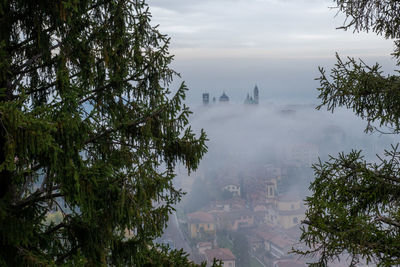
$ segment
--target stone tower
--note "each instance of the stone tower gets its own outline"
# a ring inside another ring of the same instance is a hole
[[[208,105],[209,103],[209,93],[203,93],[203,103],[204,105]]]
[[[256,85],[254,89],[254,104],[258,104],[259,102],[259,91],[257,85]]]

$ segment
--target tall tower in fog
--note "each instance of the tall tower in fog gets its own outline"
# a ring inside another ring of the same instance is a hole
[[[253,92],[253,96],[251,96],[248,94],[247,93],[247,98],[245,99],[244,104],[249,105],[258,105],[259,103],[259,91],[257,85],[255,85]]]
[[[254,103],[257,104],[259,103],[259,91],[257,85],[256,85],[254,89]]]
[[[203,95],[203,103],[204,105],[208,105],[209,103],[209,93],[203,93],[202,97]]]

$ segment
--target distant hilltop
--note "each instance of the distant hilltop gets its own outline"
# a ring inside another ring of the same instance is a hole
[[[257,85],[256,84],[253,90],[253,94],[251,97],[249,93],[248,92],[246,99],[244,100],[244,104],[249,105],[255,105],[259,104],[259,90]],[[208,93],[203,93],[202,97],[204,106],[205,105],[209,105],[210,103],[210,94]],[[229,98],[228,96],[224,91],[221,96],[219,98],[219,103],[229,103]],[[215,104],[216,102],[216,97],[214,96],[212,100],[212,103]]]

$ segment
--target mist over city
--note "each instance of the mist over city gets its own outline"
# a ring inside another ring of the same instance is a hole
[[[93,0],[31,1],[5,0],[0,2],[0,266],[114,266],[197,267],[362,267],[400,266],[400,0]]]
[[[343,24],[344,18],[336,9],[329,8],[330,1],[272,1],[224,1],[188,2],[182,5],[174,1],[151,1],[150,5],[157,16],[156,20],[172,37],[171,48],[175,55],[174,67],[182,76],[172,83],[176,88],[183,80],[190,89],[187,94],[187,101],[193,113],[190,119],[192,128],[199,133],[202,128],[208,135],[207,153],[202,160],[198,170],[188,175],[183,165],[178,167],[174,185],[187,193],[177,207],[160,242],[188,252],[191,259],[198,263],[205,261],[210,265],[213,258],[223,259],[224,266],[249,266],[298,267],[317,260],[312,257],[300,257],[292,252],[296,249],[302,249],[306,246],[299,241],[306,209],[305,199],[312,194],[308,188],[315,178],[313,164],[322,163],[340,155],[360,150],[365,162],[380,163],[379,157],[399,141],[398,136],[385,134],[386,129],[366,133],[367,121],[356,116],[351,109],[337,108],[333,114],[323,106],[319,111],[315,108],[322,102],[318,97],[320,66],[329,71],[336,63],[336,51],[342,58],[351,57],[360,58],[369,65],[379,62],[384,75],[392,74],[397,62],[390,56],[394,44],[373,34],[355,33],[335,29]],[[349,255],[345,253],[328,266],[348,266],[351,261]],[[372,266],[375,264],[361,259],[358,266]]]
[[[367,162],[378,162],[377,154],[383,156],[385,148],[390,150],[392,144],[397,144],[399,140],[396,135],[387,135],[379,132],[365,133],[367,123],[345,108],[336,110],[334,114],[324,109],[318,110],[314,104],[278,104],[271,101],[255,103],[253,94],[254,87],[250,86],[243,93],[243,103],[233,103],[223,98],[228,95],[224,92],[219,95],[204,93],[206,100],[198,99],[198,104],[192,108],[193,114],[191,118],[192,126],[195,131],[205,130],[209,139],[207,143],[208,151],[197,171],[188,175],[183,166],[178,167],[175,185],[188,193],[177,207],[177,220],[170,220],[170,225],[161,241],[177,248],[183,248],[199,263],[207,259],[206,248],[211,253],[221,253],[226,256],[219,248],[228,248],[232,251],[249,250],[249,254],[242,259],[235,255],[236,262],[251,262],[256,266],[273,266],[290,266],[285,264],[296,264],[300,266],[311,258],[301,260],[289,253],[293,246],[298,245],[300,233],[299,226],[305,211],[304,200],[310,194],[308,187],[314,179],[314,172],[311,166],[341,153],[348,153],[353,150],[361,150]],[[268,195],[268,183],[273,183],[274,197]],[[215,225],[215,229],[209,230],[200,228],[202,224]],[[260,95],[267,94],[269,89],[257,87]],[[346,260],[331,266],[346,266]],[[292,205],[287,211],[283,204]]]

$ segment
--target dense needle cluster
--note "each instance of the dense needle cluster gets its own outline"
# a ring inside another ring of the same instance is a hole
[[[150,14],[143,0],[64,0],[54,1],[32,0],[5,0],[0,2],[0,261],[0,265],[17,266],[73,265],[97,266],[190,265],[183,251],[172,251],[154,246],[152,240],[160,235],[174,204],[180,199],[182,192],[173,188],[174,167],[177,162],[183,162],[189,171],[195,169],[206,150],[204,132],[197,137],[192,132],[188,123],[189,109],[182,103],[187,89],[184,83],[172,94],[168,87],[175,73],[169,66],[173,58],[168,52],[169,39],[150,24]]]
[[[297,253],[313,256],[320,260],[311,260],[313,266],[329,266],[330,261],[347,259],[350,266],[355,266],[358,262],[374,263],[380,266],[396,266],[400,264],[400,154],[398,145],[394,145],[373,163],[367,163],[362,155],[361,151],[353,151],[348,154],[340,153],[338,157],[331,157],[328,162],[319,162],[313,166],[316,178],[310,187],[313,195],[306,198],[307,210],[301,240],[309,246],[308,250],[299,249]],[[366,131],[377,131],[384,134],[400,134],[400,78],[397,74],[384,76],[378,64],[369,66],[350,57],[346,63],[337,55],[337,63],[329,75],[321,68],[319,96],[322,102],[318,108],[325,106],[332,112],[338,107],[345,107],[353,110],[355,114],[368,121]],[[372,31],[388,38],[395,39],[400,37],[400,2],[393,0],[378,1],[372,0],[335,0],[338,10],[348,17],[342,29],[354,29],[354,31]],[[400,43],[395,41],[394,57],[400,65]]]

